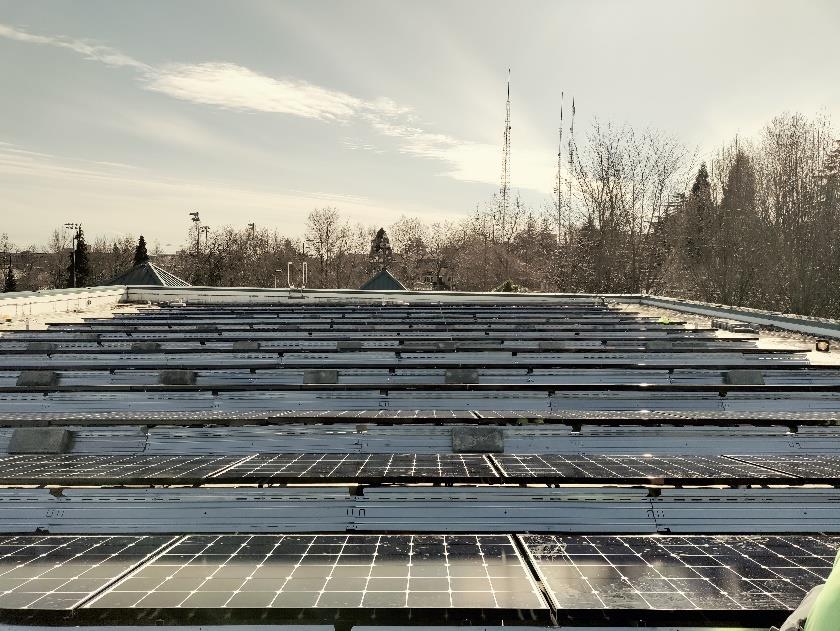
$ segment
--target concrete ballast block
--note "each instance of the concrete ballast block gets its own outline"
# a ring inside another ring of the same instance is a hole
[[[40,428],[16,428],[11,437],[8,448],[9,454],[58,454],[65,453],[69,450],[73,436],[71,432],[62,428],[48,427]]]
[[[258,351],[260,348],[260,341],[242,340],[238,340],[233,342],[233,346],[232,347],[234,351]]]
[[[52,352],[57,349],[57,344],[50,342],[38,341],[28,342],[26,349],[27,351]]]
[[[756,328],[746,325],[739,325],[731,327],[730,332],[734,333],[753,334],[758,332]]]
[[[452,450],[456,453],[504,453],[504,438],[503,429],[496,427],[455,427],[451,429]]]
[[[460,368],[456,369],[446,369],[445,374],[445,384],[477,384],[479,381],[479,371],[476,369],[465,369]]]
[[[456,343],[452,341],[414,340],[406,340],[403,345],[403,349],[408,350],[432,351],[441,350],[456,350]]]
[[[334,369],[304,369],[303,382],[305,384],[338,384],[338,370]]]
[[[132,342],[130,349],[133,352],[155,352],[161,350],[161,345],[159,342],[149,341],[138,341],[136,342]]]
[[[50,387],[57,386],[60,380],[60,376],[56,371],[36,370],[25,370],[20,372],[16,382],[16,386],[21,387]]]
[[[192,370],[172,369],[166,369],[159,372],[159,383],[162,385],[195,385],[197,377],[196,372]]]
[[[748,369],[740,369],[738,370],[729,370],[724,373],[724,382],[729,385],[765,385],[763,373],[761,370]]]

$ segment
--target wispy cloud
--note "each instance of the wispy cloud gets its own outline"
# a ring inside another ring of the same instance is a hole
[[[20,29],[0,23],[0,36],[9,39],[25,43],[47,45],[71,50],[89,59],[98,61],[107,65],[117,67],[129,67],[141,70],[150,70],[149,66],[112,48],[76,39],[59,36],[47,36],[32,34]]]
[[[230,181],[162,176],[146,169],[70,158],[25,150],[0,140],[0,184],[4,189],[4,209],[11,215],[26,215],[30,220],[18,230],[18,241],[34,241],[43,238],[42,226],[59,225],[70,218],[86,224],[95,219],[97,231],[116,235],[128,232],[147,233],[151,225],[170,239],[188,226],[187,208],[200,208],[202,218],[215,228],[230,222],[254,221],[259,225],[276,225],[278,216],[283,218],[283,231],[290,237],[304,233],[306,215],[313,207],[340,204],[343,211],[351,221],[366,222],[372,217],[392,217],[393,201],[322,191],[287,190],[280,192],[272,188],[246,186]],[[443,210],[408,204],[406,212],[437,221],[448,214]],[[56,191],[61,191],[61,202],[57,204]],[[231,215],[230,208],[237,208],[237,213]]]
[[[172,63],[152,67],[108,46],[60,36],[35,35],[11,26],[0,24],[0,36],[21,42],[69,49],[85,57],[115,67],[126,67],[136,70],[138,83],[144,89],[185,101],[233,110],[280,114],[332,122],[364,121],[381,136],[395,141],[399,152],[405,155],[441,161],[444,166],[440,174],[460,180],[495,184],[498,180],[499,148],[429,131],[419,126],[411,108],[384,97],[367,100],[295,78],[273,78],[237,64],[226,62],[211,62],[194,64]],[[550,172],[544,173],[547,162],[542,155],[524,159],[529,168],[517,182],[522,186],[544,191],[549,187],[552,177]],[[366,141],[345,141],[348,145],[367,150],[382,151]]]
[[[144,81],[146,89],[165,94],[183,100],[233,109],[285,114],[310,118],[330,120],[343,120],[353,117],[364,105],[361,100],[347,94],[320,87],[304,81],[272,78],[233,63],[205,63],[201,64],[169,64],[149,73]]]

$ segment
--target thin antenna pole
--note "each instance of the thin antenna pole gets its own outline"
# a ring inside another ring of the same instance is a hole
[[[574,96],[572,99],[571,120],[570,127],[569,150],[569,162],[568,185],[568,196],[567,200],[568,208],[568,221],[571,226],[572,219],[572,175],[574,171],[574,122],[576,110]]]
[[[508,70],[507,89],[506,110],[506,117],[504,135],[503,158],[500,191],[499,216],[499,221],[504,238],[506,219],[509,208],[510,163],[511,124],[510,119],[511,104],[510,99],[510,67]]]
[[[563,210],[562,187],[562,151],[564,92],[561,91],[561,97],[560,120],[558,148],[557,161],[557,181],[556,186],[558,222],[558,244],[562,242],[563,226]]]

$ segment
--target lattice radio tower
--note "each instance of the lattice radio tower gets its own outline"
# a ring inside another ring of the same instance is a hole
[[[510,193],[510,155],[511,127],[510,112],[511,108],[510,95],[510,69],[508,69],[506,110],[506,117],[504,133],[503,161],[502,166],[499,207],[499,224],[502,231],[502,237],[504,238],[506,219],[509,213]]]

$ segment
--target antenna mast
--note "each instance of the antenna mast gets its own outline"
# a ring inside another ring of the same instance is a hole
[[[562,242],[563,228],[563,212],[562,189],[562,149],[563,127],[563,102],[564,94],[561,90],[561,98],[560,121],[557,160],[557,179],[555,188],[557,208],[558,244]]]
[[[510,136],[511,132],[510,111],[510,69],[508,69],[506,110],[506,117],[504,135],[503,159],[500,190],[499,219],[500,226],[504,237],[506,220],[508,214],[510,197],[509,191],[510,181]]]
[[[568,205],[568,217],[569,225],[572,225],[572,181],[574,170],[574,149],[575,151],[574,137],[575,101],[572,97],[570,132],[570,137],[568,142],[569,152],[568,160],[569,164],[568,183],[568,197],[567,201]]]

